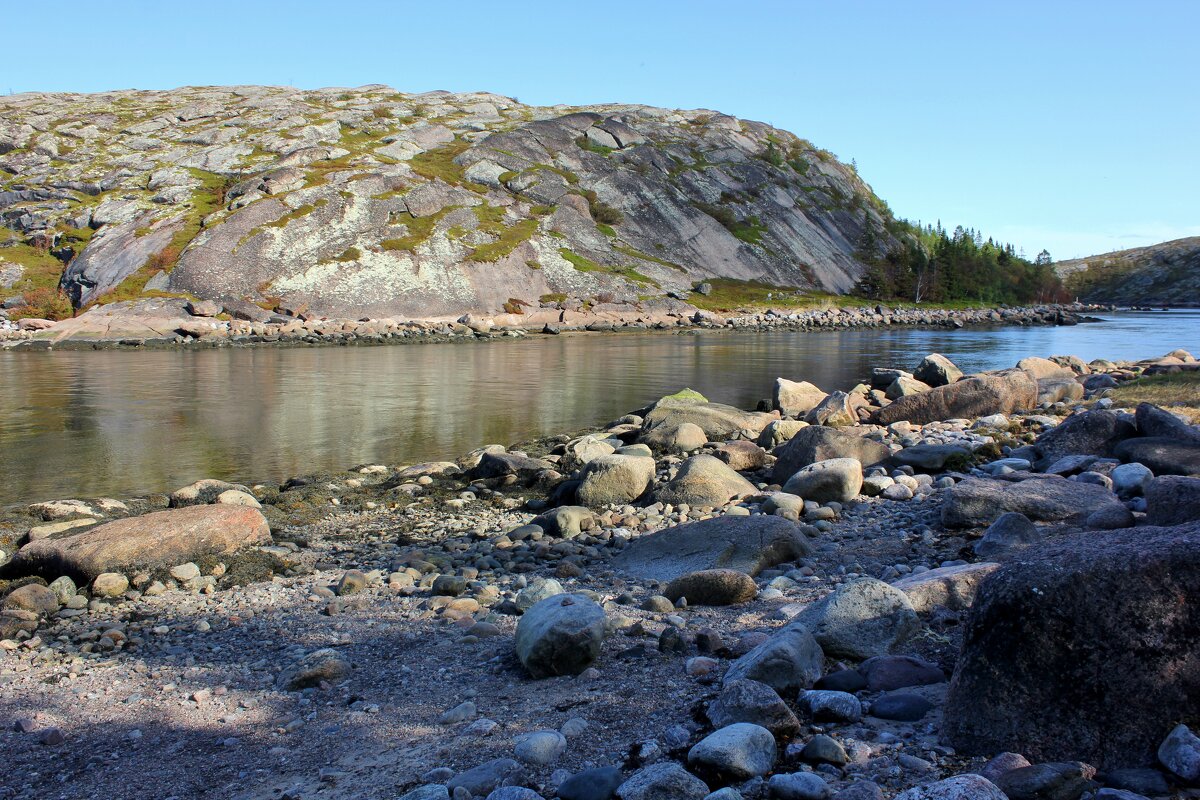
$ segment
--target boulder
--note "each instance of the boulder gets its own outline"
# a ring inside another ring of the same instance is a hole
[[[998,568],[999,564],[987,562],[943,567],[904,577],[892,583],[895,588],[905,593],[915,611],[921,614],[932,613],[939,606],[956,611],[968,609],[974,602],[980,582]]]
[[[757,470],[766,466],[773,461],[772,457],[761,447],[753,442],[745,440],[737,440],[719,444],[714,451],[714,455],[735,471],[750,471]]]
[[[996,414],[1007,414],[1033,408],[1037,402],[1037,383],[1023,370],[1009,370],[1001,372],[979,375],[921,393],[900,398],[875,413],[874,420],[877,424],[888,425],[901,420],[920,424],[958,418],[973,418]]]
[[[626,504],[632,502],[644,494],[654,480],[655,472],[655,463],[653,459],[640,456],[609,454],[595,457],[585,465],[579,474],[580,482],[576,494],[578,501],[585,506],[597,507],[613,504]]]
[[[1046,358],[1036,357],[1027,357],[1017,363],[1016,368],[1024,371],[1036,380],[1055,379],[1073,379],[1074,371]]]
[[[782,378],[776,378],[772,399],[772,408],[777,409],[784,417],[802,417],[821,403],[828,395],[818,387],[811,383],[805,381],[795,382]]]
[[[806,414],[805,420],[812,425],[818,425],[834,427],[845,427],[858,425],[859,420],[855,409],[856,405],[853,397],[845,392],[834,391]]]
[[[907,396],[917,394],[928,391],[933,387],[915,378],[900,376],[888,386],[885,392],[885,397],[890,400],[895,400]]]
[[[726,606],[748,602],[754,599],[757,594],[757,587],[753,578],[743,572],[731,569],[714,569],[695,572],[680,576],[671,581],[662,593],[673,602],[685,597],[690,605],[717,606]]]
[[[657,452],[671,454],[689,453],[702,447],[708,442],[708,438],[701,427],[688,421],[679,425],[661,425],[643,433],[639,436],[639,441]]]
[[[957,468],[961,468],[963,463],[972,456],[972,451],[966,446],[954,444],[923,444],[904,448],[893,455],[892,462],[900,466],[910,466],[915,470],[929,473],[942,471],[947,468],[947,463],[953,461],[960,462]]]
[[[1154,479],[1148,484],[1145,493],[1147,508],[1147,520],[1151,525],[1162,526],[1179,525],[1200,520],[1200,478],[1176,476],[1163,476]]]
[[[172,492],[169,498],[169,505],[172,509],[194,505],[216,503],[219,496],[228,491],[237,491],[250,494],[250,489],[243,485],[230,483],[213,479],[203,479]]]
[[[988,558],[1007,553],[1039,542],[1043,537],[1038,528],[1023,514],[1016,512],[1006,512],[998,517],[988,528],[981,539],[976,542],[973,548],[977,556]]]
[[[1200,711],[1200,652],[1194,645],[1200,633],[1200,522],[1182,526],[1069,534],[1017,554],[983,583],[971,612],[944,712],[943,739],[964,755],[990,754],[1003,750],[1019,751],[1034,761],[1081,759],[1105,769],[1146,766],[1154,761],[1156,746],[1181,718],[1194,718]],[[1137,713],[1130,713],[1130,701],[1136,697]]]
[[[738,679],[726,683],[717,699],[708,705],[706,716],[716,729],[739,722],[751,723],[764,727],[776,735],[791,736],[799,730],[800,724],[796,716],[773,688],[756,680]]]
[[[777,459],[773,473],[773,481],[782,484],[802,468],[817,462],[838,458],[854,458],[864,466],[873,466],[887,461],[892,453],[886,445],[863,436],[824,426],[808,426],[794,433],[791,439],[773,451]]]
[[[503,452],[484,452],[477,465],[468,472],[468,477],[472,480],[480,480],[500,478],[515,474],[521,482],[527,484],[532,483],[542,471],[553,469],[553,465],[548,462],[515,453]]]
[[[768,788],[769,796],[775,800],[824,800],[832,795],[831,788],[822,777],[814,772],[797,772],[795,773],[778,773],[771,776],[768,782]]]
[[[1154,477],[1153,472],[1145,466],[1136,462],[1119,465],[1113,469],[1109,476],[1113,482],[1113,490],[1118,496],[1126,499],[1142,495],[1146,487]]]
[[[341,680],[349,674],[352,668],[350,663],[343,658],[335,649],[323,648],[307,654],[279,674],[277,683],[289,691],[297,691],[318,686],[321,682],[333,683]]]
[[[703,800],[709,793],[709,788],[705,782],[694,776],[675,761],[663,761],[645,767],[636,772],[616,789],[616,796],[622,800]]]
[[[858,670],[867,682],[867,690],[873,692],[884,692],[902,688],[943,683],[947,680],[945,673],[937,665],[912,656],[889,655],[873,657],[862,663]]]
[[[560,800],[610,800],[624,779],[621,772],[616,766],[589,768],[571,776],[557,786],[557,793]]]
[[[938,387],[957,382],[963,375],[962,371],[951,361],[941,354],[934,353],[925,357],[913,373],[914,378],[931,387]]]
[[[475,797],[486,797],[494,790],[503,785],[518,786],[528,780],[525,770],[517,760],[507,758],[497,758],[478,765],[457,774],[445,784],[453,797],[454,790],[461,787]]]
[[[643,416],[642,430],[646,432],[663,426],[676,428],[686,422],[699,426],[709,440],[724,440],[735,438],[741,431],[748,431],[753,439],[772,421],[778,418],[776,415],[744,411],[727,405],[683,399],[663,398],[655,403]]]
[[[1082,384],[1073,378],[1055,378],[1038,380],[1038,405],[1048,405],[1061,402],[1072,402],[1082,400],[1085,394],[1085,388]]]
[[[1037,764],[1008,771],[998,777],[996,783],[1010,800],[1078,800],[1087,792],[1097,788],[1090,778],[1096,773],[1093,767],[1076,762],[1058,762]]]
[[[804,428],[810,427],[808,423],[800,420],[776,420],[769,423],[758,437],[757,442],[760,446],[769,450],[789,441]]]
[[[1172,773],[1191,785],[1200,782],[1200,739],[1184,723],[1174,727],[1160,745],[1156,753],[1158,761]]]
[[[40,617],[48,616],[58,611],[59,607],[59,600],[55,592],[46,586],[38,583],[30,583],[15,589],[5,596],[0,604],[0,609],[6,610],[16,610],[32,612]]]
[[[855,458],[836,458],[815,463],[801,469],[789,478],[783,488],[784,492],[797,495],[809,500],[821,503],[834,501],[845,502],[852,500],[859,494],[863,482],[862,464]]]
[[[1200,443],[1170,438],[1147,437],[1128,439],[1120,443],[1114,450],[1114,455],[1124,462],[1135,462],[1140,463],[1152,470],[1157,475],[1200,475]]]
[[[151,513],[143,516],[120,519],[70,535],[34,541],[21,548],[5,568],[11,574],[40,574],[50,579],[66,574],[79,581],[88,582],[101,573],[136,567],[172,566],[208,556],[228,556],[245,547],[270,543],[271,539],[269,524],[258,509],[234,505],[201,505]]]
[[[590,530],[597,524],[594,512],[589,508],[582,506],[559,506],[536,517],[530,524],[540,527],[545,534],[565,538],[573,538],[580,535],[585,531]]]
[[[726,672],[723,679],[725,685],[742,680],[752,680],[765,684],[781,695],[792,694],[799,690],[809,688],[821,676],[824,664],[824,653],[808,628],[801,624],[792,622],[771,635],[768,639],[737,659]]]
[[[760,515],[756,516],[722,516],[667,528],[634,539],[613,561],[614,566],[643,580],[670,581],[689,573],[721,568],[734,569],[753,576],[770,566],[804,557],[811,551],[801,526],[779,517]]]
[[[711,455],[703,454],[688,458],[679,468],[673,479],[657,488],[654,494],[655,499],[664,503],[685,504],[695,507],[718,507],[726,505],[731,501],[750,496],[757,492],[756,487],[719,459]]]
[[[688,751],[688,764],[703,774],[709,774],[718,779],[739,781],[767,774],[772,770],[777,756],[777,749],[773,733],[760,725],[744,722],[737,722],[719,729],[708,735]]]
[[[518,624],[514,638],[514,645],[517,656],[533,678],[543,678],[558,675],[576,675],[587,669],[599,654],[605,635],[605,614],[602,608],[589,598],[578,594],[562,594],[549,597],[536,603],[523,614]]]
[[[895,800],[1009,800],[1006,794],[994,784],[982,776],[974,774],[964,774],[932,783],[915,787],[896,795]]]
[[[1073,481],[1058,477],[1040,477],[1017,481],[971,477],[960,482],[947,490],[942,509],[942,522],[946,527],[959,528],[981,527],[989,525],[1006,512],[1018,512],[1035,521],[1060,521],[1082,524],[1090,514],[1107,506],[1120,504],[1116,497],[1103,486]]]
[[[1135,434],[1134,426],[1126,415],[1108,410],[1093,410],[1074,414],[1055,427],[1040,435],[1033,445],[1041,456],[1038,465],[1042,470],[1068,455],[1110,456],[1117,444]]]
[[[888,653],[893,647],[909,639],[921,627],[916,613],[905,592],[884,582],[870,578],[860,578],[840,586],[833,592],[803,610],[790,621],[808,629],[826,654],[835,657],[861,660]]]
[[[1200,443],[1200,426],[1189,424],[1173,413],[1149,403],[1140,403],[1135,410],[1135,422],[1139,435],[1145,437],[1164,438],[1193,443]]]

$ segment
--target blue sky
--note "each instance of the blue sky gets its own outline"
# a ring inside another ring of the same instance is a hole
[[[489,90],[536,104],[634,102],[681,108],[710,108],[784,127],[858,164],[861,173],[901,217],[975,226],[1032,254],[1045,247],[1058,259],[1200,234],[1200,63],[1195,48],[1200,2],[921,2],[730,2],[651,0],[632,4],[583,2],[389,2],[366,0],[268,2],[207,0],[191,3],[115,0],[102,4],[59,0],[51,14],[33,3],[12,4],[3,14],[6,30],[26,32],[6,39],[0,91],[89,91],[205,84],[285,84],[308,88],[386,83],[402,90]]]

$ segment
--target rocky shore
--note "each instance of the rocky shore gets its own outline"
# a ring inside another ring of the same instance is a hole
[[[225,303],[164,298],[97,306],[77,317],[59,322],[32,318],[15,321],[0,319],[0,348],[65,349],[196,346],[201,347],[273,345],[357,345],[440,341],[579,332],[610,332],[683,329],[794,330],[825,330],[869,327],[914,326],[959,328],[986,325],[1070,325],[1096,320],[1085,315],[1108,308],[1075,304],[986,309],[958,309],[875,306],[798,309],[784,308],[724,314],[703,310],[673,297],[632,303],[585,304],[577,299],[543,303],[538,307],[493,316],[467,314],[460,317],[419,320],[379,319],[332,319],[312,314],[303,308],[276,308],[270,312],[244,301]]]
[[[408,800],[775,800],[900,798],[904,800],[1188,797],[1200,786],[1200,663],[1200,427],[1152,404],[1118,410],[1109,394],[1137,376],[1199,370],[1197,360],[1182,350],[1143,363],[1027,358],[1008,370],[968,376],[937,353],[909,365],[881,365],[851,391],[827,393],[796,375],[777,379],[770,402],[754,412],[720,405],[684,389],[583,436],[562,436],[510,448],[492,444],[447,463],[373,465],[249,487],[205,479],[166,496],[56,500],[0,511],[0,798],[404,798]]]

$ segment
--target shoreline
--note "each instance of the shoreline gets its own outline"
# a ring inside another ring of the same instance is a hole
[[[466,314],[454,321],[442,320],[425,321],[317,319],[298,318],[274,323],[216,319],[218,309],[204,308],[204,314],[186,314],[193,304],[177,301],[158,305],[155,316],[141,321],[135,309],[116,308],[116,322],[106,322],[106,330],[123,325],[130,330],[102,336],[87,335],[88,314],[45,327],[37,322],[26,330],[0,329],[0,351],[193,349],[252,347],[370,346],[393,344],[425,344],[542,336],[665,331],[756,330],[826,331],[859,328],[957,328],[995,326],[1046,326],[1101,322],[1087,315],[1115,310],[1110,305],[1064,304],[966,309],[888,307],[885,303],[873,306],[820,308],[791,311],[787,309],[722,314],[693,308],[673,313],[617,312],[584,313],[561,310],[551,313],[485,316]]]

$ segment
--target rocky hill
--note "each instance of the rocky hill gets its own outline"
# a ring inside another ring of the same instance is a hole
[[[634,105],[533,107],[492,93],[405,93],[374,85],[309,91],[259,86],[71,94],[23,94],[0,98],[0,284],[7,296],[61,285],[75,307],[165,293],[255,303],[347,317],[433,317],[470,311],[491,312],[566,300],[622,302],[690,292],[699,281],[716,277],[838,292],[848,291],[863,273],[862,259],[895,245],[891,214],[851,168],[792,133],[706,110],[680,111]]]
[[[1055,266],[1068,290],[1082,300],[1127,305],[1181,306],[1200,306],[1200,237],[1190,237],[1149,246],[1061,262]]]

